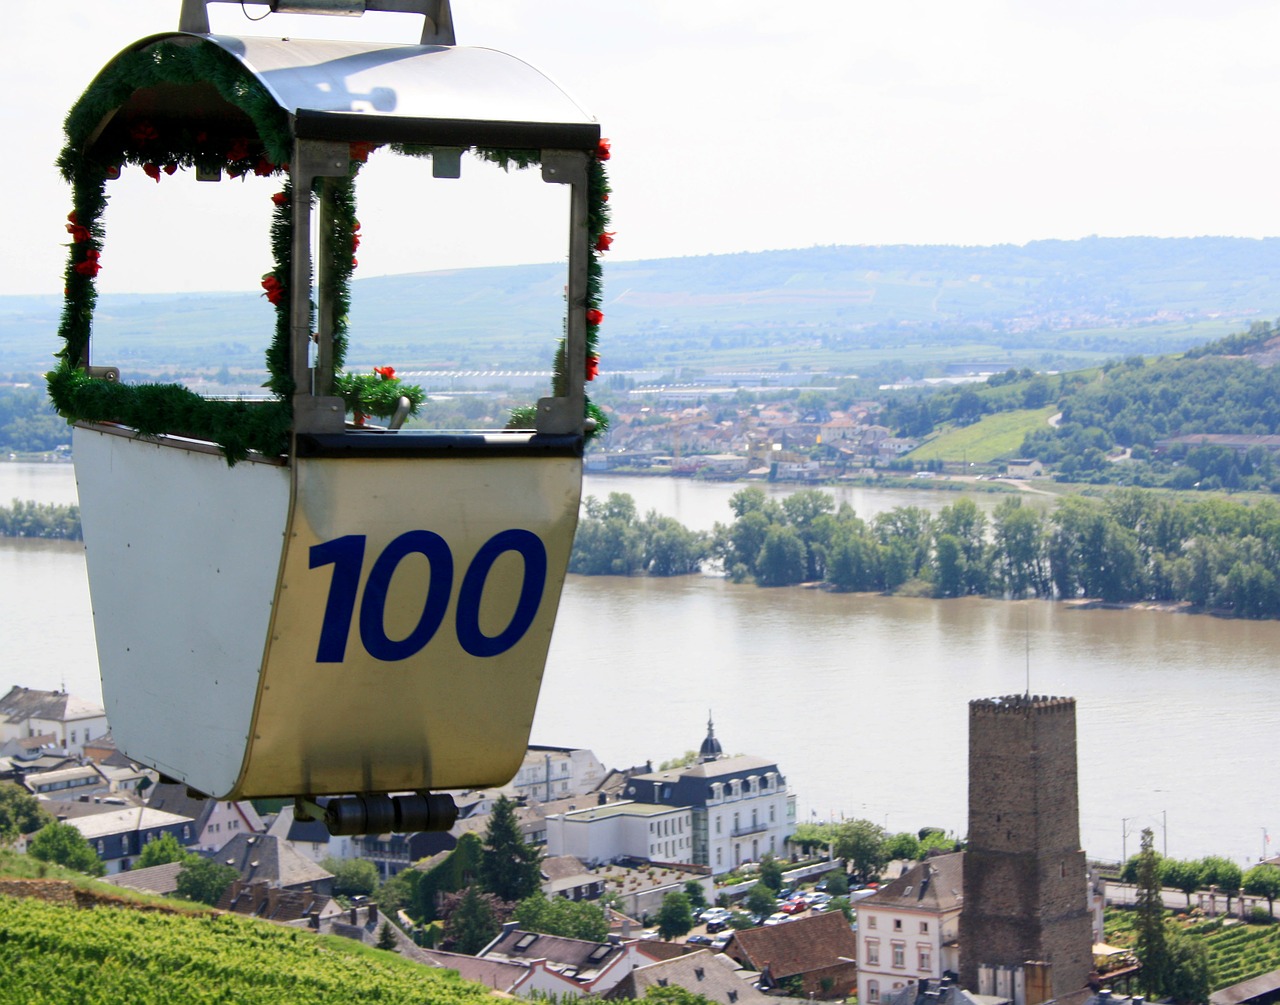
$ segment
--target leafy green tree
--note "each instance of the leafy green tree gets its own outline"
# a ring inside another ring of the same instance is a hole
[[[704,910],[708,905],[702,883],[696,880],[688,880],[684,885],[684,891],[689,900],[691,908],[694,912]]]
[[[611,493],[605,502],[589,496],[584,502],[585,515],[578,525],[570,560],[570,572],[587,575],[633,575],[644,571],[644,538],[638,523],[634,499],[629,494]]]
[[[328,856],[323,863],[323,867],[333,874],[333,891],[336,895],[348,897],[369,896],[377,890],[381,878],[375,863],[361,859],[351,859],[341,860]]]
[[[749,890],[745,899],[744,905],[751,914],[759,917],[763,917],[773,913],[776,901],[776,892],[762,882],[758,882]]]
[[[548,897],[539,892],[517,903],[512,917],[523,930],[589,941],[602,941],[607,938],[609,926],[604,910],[597,904],[587,901],[573,901],[563,897]]]
[[[650,512],[639,525],[643,541],[642,566],[651,575],[664,577],[694,574],[700,571],[702,563],[709,554],[709,543],[707,535],[690,530],[674,518]]]
[[[1231,902],[1236,892],[1240,889],[1243,877],[1241,867],[1230,860],[1220,856],[1207,856],[1200,861],[1203,883],[1207,886],[1217,886],[1227,897],[1227,913],[1231,913]]]
[[[921,842],[917,836],[909,832],[903,832],[886,837],[886,854],[889,860],[902,859],[915,861],[922,857]]]
[[[771,853],[767,853],[760,862],[759,871],[759,881],[772,890],[775,895],[783,888],[783,870],[781,865]]]
[[[1268,899],[1268,914],[1274,914],[1274,900],[1280,896],[1280,867],[1264,863],[1253,867],[1243,875],[1242,888],[1244,892],[1254,896],[1263,896]]]
[[[665,895],[657,915],[657,926],[660,937],[666,941],[686,934],[692,929],[694,922],[688,898],[683,892],[671,892]]]
[[[807,553],[803,540],[794,528],[782,525],[772,525],[767,530],[755,566],[756,580],[760,586],[769,587],[796,585],[805,580],[807,571]]]
[[[1153,831],[1146,827],[1141,835],[1141,850],[1137,858],[1135,907],[1137,915],[1135,930],[1135,951],[1142,965],[1139,979],[1148,996],[1162,997],[1169,982],[1170,961],[1167,943],[1159,857],[1154,850]]]
[[[10,842],[21,835],[35,832],[53,822],[54,818],[41,807],[38,800],[24,789],[10,782],[0,782],[0,845]]]
[[[834,898],[845,897],[849,892],[849,886],[847,874],[842,870],[838,870],[828,873],[825,878],[827,885],[826,891]]]
[[[389,920],[384,920],[380,927],[376,944],[376,948],[394,952],[398,951],[398,943],[392,926]]]
[[[1208,1002],[1211,988],[1211,970],[1208,946],[1202,941],[1182,932],[1170,931],[1166,934],[1169,970],[1164,992],[1180,1005],[1203,1005]]]
[[[210,905],[216,905],[226,890],[239,876],[238,871],[233,867],[214,860],[196,856],[183,865],[176,879],[177,892],[179,896],[193,901]]]
[[[541,882],[539,863],[541,855],[538,849],[524,842],[515,813],[515,804],[503,795],[494,804],[487,829],[480,861],[479,876],[481,888],[503,901],[516,902],[531,896],[539,890]]]
[[[1183,892],[1186,897],[1188,910],[1191,906],[1191,894],[1201,888],[1203,872],[1201,862],[1195,861],[1163,859],[1160,866],[1162,882]]]
[[[445,910],[445,947],[455,952],[473,955],[490,943],[502,929],[501,910],[494,895],[483,892],[475,886],[469,886],[460,893],[449,895],[446,899]]]
[[[889,861],[886,835],[883,828],[868,820],[861,819],[843,822],[835,827],[834,854],[851,865],[855,874],[864,880],[871,878]]]
[[[165,832],[156,839],[147,843],[135,862],[134,868],[143,868],[176,862],[181,862],[191,858],[192,854],[180,843],[172,832]]]
[[[35,858],[94,876],[102,876],[105,872],[105,866],[89,843],[77,828],[67,823],[53,822],[41,829],[28,843],[28,854]]]

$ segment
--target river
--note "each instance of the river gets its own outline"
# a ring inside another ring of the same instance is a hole
[[[700,575],[672,580],[569,577],[533,728],[532,742],[590,747],[610,767],[662,761],[700,745],[709,711],[726,751],[774,758],[797,797],[799,819],[865,817],[896,831],[933,825],[964,834],[967,778],[967,702],[974,698],[1023,692],[1074,696],[1077,704],[1082,844],[1090,856],[1114,860],[1137,850],[1141,828],[1154,828],[1156,848],[1180,859],[1221,853],[1244,865],[1258,861],[1270,828],[1280,829],[1280,703],[1275,699],[1280,623],[1238,621],[1157,611],[1085,609],[1042,601],[926,600],[831,594],[805,588],[767,590]],[[83,556],[79,545],[0,540],[0,638],[8,667],[0,684],[67,689],[100,701]],[[700,530],[731,518],[727,500],[741,485],[589,475],[583,494],[630,493],[643,513],[654,508]],[[76,490],[70,465],[0,464],[0,497],[73,502]],[[858,488],[838,490],[863,518],[904,503],[937,510],[960,497],[954,493]],[[986,510],[1001,497],[978,493],[972,498]]]

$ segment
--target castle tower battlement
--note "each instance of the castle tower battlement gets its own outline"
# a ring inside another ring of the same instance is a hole
[[[1054,997],[1085,988],[1092,964],[1085,856],[1079,841],[1075,700],[1068,697],[1015,695],[970,701],[969,766],[969,830],[964,873],[964,909],[961,933],[961,979],[963,986],[981,993],[979,969],[1021,967],[1032,961],[1047,964]]]

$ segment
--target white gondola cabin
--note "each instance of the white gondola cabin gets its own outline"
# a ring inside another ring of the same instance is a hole
[[[185,0],[180,32],[145,38],[110,62],[71,113],[62,167],[75,192],[61,366],[50,375],[51,397],[75,424],[74,451],[105,704],[117,744],[127,755],[216,799],[298,795],[313,809],[320,797],[354,793],[329,825],[351,830],[425,829],[448,819],[425,820],[428,791],[502,785],[516,772],[525,751],[579,509],[584,438],[593,428],[584,391],[598,319],[594,256],[602,247],[605,155],[596,122],[547,78],[510,55],[454,45],[448,0],[369,0],[358,7],[420,12],[426,25],[421,45],[211,35],[203,0]],[[391,143],[430,162],[436,176],[455,176],[462,150],[540,170],[545,181],[569,190],[567,305],[555,387],[514,430],[453,433],[353,426],[335,389],[345,349],[345,294],[353,230],[350,188],[367,151]],[[204,402],[183,389],[129,386],[91,357],[89,338],[105,186],[123,165],[193,170],[203,178],[252,171],[284,177],[274,235],[277,270],[263,283],[278,311],[277,336],[268,355],[274,402]],[[347,0],[295,0],[288,8],[349,12]],[[393,804],[386,793],[417,793]]]

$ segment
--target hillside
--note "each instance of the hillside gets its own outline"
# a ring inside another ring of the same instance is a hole
[[[433,969],[335,937],[322,937],[253,920],[210,912],[184,913],[130,907],[128,900],[87,910],[70,903],[0,896],[0,1002],[162,1003],[212,1001],[272,1005],[282,1002],[337,1003],[381,1002],[385,1005],[479,1005],[492,999],[484,987],[460,980],[453,971]]]
[[[1247,326],[1250,320],[1280,314],[1280,240],[1102,238],[984,247],[928,246],[843,246],[630,262],[609,260],[605,268],[605,350],[608,370],[669,370],[675,367],[854,372],[888,364],[937,368],[976,362],[1063,369],[1134,353],[1176,352]],[[561,265],[530,265],[357,279],[353,285],[353,365],[391,362],[403,369],[548,368],[548,335],[559,331],[563,281]],[[97,359],[136,372],[259,369],[272,320],[269,306],[259,292],[102,296],[96,323]],[[0,297],[0,373],[44,371],[49,365],[62,301],[56,296]]]

